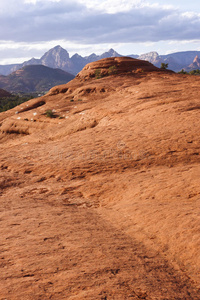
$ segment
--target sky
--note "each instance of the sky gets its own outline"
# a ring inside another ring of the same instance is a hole
[[[0,0],[0,64],[20,63],[33,57],[39,58],[49,49],[59,45],[68,51],[71,56],[76,53],[85,56],[93,53],[100,54],[112,48],[122,55],[139,54],[143,54],[154,50],[160,54],[167,54],[181,51],[200,50],[200,5],[199,0],[171,0],[167,1],[157,0],[16,0]]]

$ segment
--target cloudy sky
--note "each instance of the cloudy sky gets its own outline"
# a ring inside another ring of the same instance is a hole
[[[156,50],[160,54],[167,54],[172,52],[192,50],[200,50],[200,5],[199,0],[170,0],[166,1],[158,0],[16,0],[0,0],[0,64],[4,64],[21,62],[29,59],[33,57],[38,58],[51,48],[59,44],[68,51],[71,57],[76,51],[81,55],[88,55],[94,52],[100,54],[112,48],[121,54],[141,54]]]

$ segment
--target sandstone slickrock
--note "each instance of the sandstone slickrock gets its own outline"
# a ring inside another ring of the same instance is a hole
[[[200,277],[200,187],[199,183],[200,173],[200,113],[199,92],[200,78],[161,70],[146,62],[122,57],[105,59],[88,65],[68,84],[52,88],[47,95],[30,101],[0,115],[0,231],[0,295],[2,299],[162,299],[199,299]],[[46,110],[52,110],[52,118],[47,118]]]

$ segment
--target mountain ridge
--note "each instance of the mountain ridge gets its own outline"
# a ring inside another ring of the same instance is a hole
[[[0,87],[10,92],[46,92],[51,88],[56,85],[63,84],[68,82],[74,78],[74,75],[71,74],[60,69],[51,68],[43,65],[27,65],[17,70],[6,76],[0,75]]]
[[[18,70],[25,66],[30,65],[43,65],[52,68],[58,68],[63,70],[74,75],[81,71],[84,66],[88,63],[105,58],[117,56],[119,57],[123,56],[121,55],[112,49],[106,52],[101,55],[97,55],[94,53],[88,56],[83,57],[76,53],[70,58],[69,55],[68,51],[64,49],[59,45],[55,46],[55,47],[44,53],[40,59],[31,58],[30,60],[26,61],[21,64],[4,65],[0,65],[0,74],[4,75],[8,75],[13,72]]]
[[[55,46],[55,47],[44,53],[40,59],[33,58],[20,64],[0,65],[0,74],[4,75],[8,75],[13,72],[27,65],[36,65],[40,64],[48,67],[55,68],[59,68],[74,75],[81,71],[84,66],[89,63],[99,60],[103,58],[129,56],[127,57],[136,58],[142,60],[146,60],[153,64],[157,67],[160,67],[161,63],[168,63],[169,69],[170,69],[176,72],[187,68],[193,61],[196,55],[200,56],[200,51],[189,51],[177,52],[165,55],[160,55],[154,51],[150,52],[140,55],[134,54],[126,55],[122,55],[117,52],[112,48],[106,52],[100,55],[93,53],[87,56],[83,57],[77,53],[70,57],[68,51],[64,49],[59,45]]]
[[[155,66],[160,67],[161,63],[168,63],[169,70],[170,69],[176,72],[177,72],[183,69],[187,69],[189,65],[193,63],[193,61],[197,55],[200,56],[200,51],[184,51],[182,52],[177,52],[165,55],[160,55],[156,52],[151,52],[139,56],[138,59],[142,59],[147,60],[155,65]]]

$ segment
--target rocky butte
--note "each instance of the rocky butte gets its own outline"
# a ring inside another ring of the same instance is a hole
[[[184,69],[188,71],[189,71],[193,70],[198,69],[200,68],[200,60],[198,56],[199,55],[195,56],[195,57],[192,64],[191,64],[186,68]]]
[[[200,78],[159,69],[148,62],[122,57],[104,59],[88,64],[73,80],[66,84],[52,88],[47,95],[22,104],[9,111],[0,114],[0,253],[0,299],[88,299],[164,299],[175,299],[200,300],[200,294],[200,164],[200,109],[199,94]]]

